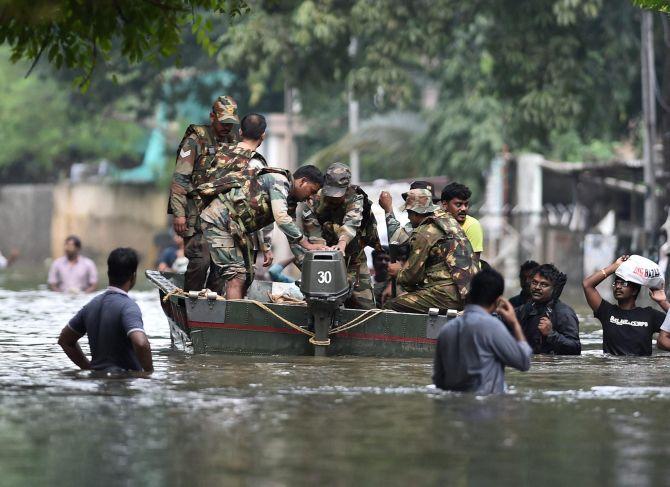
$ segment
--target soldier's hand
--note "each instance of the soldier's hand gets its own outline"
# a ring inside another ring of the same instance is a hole
[[[273,262],[273,254],[272,250],[269,250],[263,253],[263,267],[269,267]]]
[[[402,267],[403,266],[399,263],[397,262],[393,262],[388,264],[388,274],[392,276],[392,277],[396,277]]]
[[[389,282],[382,292],[381,297],[381,301],[380,306],[382,306],[391,298],[392,298],[393,291],[392,290],[392,286],[391,282]]]
[[[379,205],[384,209],[386,213],[388,213],[392,212],[393,208],[392,203],[392,198],[389,192],[385,191],[382,191],[379,198]]]
[[[186,233],[187,230],[186,217],[174,217],[173,222],[173,226],[175,233],[176,233],[181,236]]]
[[[551,332],[553,330],[553,326],[551,320],[547,317],[545,316],[541,318],[539,323],[538,328],[540,332],[543,336],[548,336]]]

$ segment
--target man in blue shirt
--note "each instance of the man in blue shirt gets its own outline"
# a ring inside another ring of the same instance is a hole
[[[108,258],[108,270],[109,286],[103,294],[97,296],[81,309],[62,330],[58,342],[72,362],[84,370],[117,371],[139,371],[152,372],[153,368],[150,344],[144,330],[141,312],[138,306],[126,293],[135,286],[138,257],[136,252],[129,248],[117,248],[111,252]],[[87,333],[92,357],[91,361],[85,356],[77,341]]]
[[[529,370],[532,350],[528,344],[511,304],[502,297],[504,290],[504,278],[492,268],[478,272],[472,279],[469,295],[469,304],[465,308],[463,315],[447,323],[440,332],[436,348],[433,379],[435,385],[439,388],[449,390],[474,392],[480,394],[503,393],[505,389],[504,374],[504,366],[510,366],[522,371]],[[491,315],[494,310],[505,320],[505,324]]]

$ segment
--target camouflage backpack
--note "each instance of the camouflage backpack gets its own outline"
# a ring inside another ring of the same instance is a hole
[[[246,170],[252,158],[258,159],[263,165],[268,166],[263,156],[254,151],[239,149],[236,150],[236,144],[221,144],[218,148],[213,156],[209,155],[201,158],[196,162],[191,178],[194,191],[197,195],[197,188],[202,185],[222,178],[231,173]],[[204,209],[209,204],[213,198],[206,198],[200,193],[200,209]]]
[[[243,170],[231,173],[201,185],[196,189],[202,198],[213,198],[218,196],[225,205],[232,219],[246,232],[252,232],[257,231],[274,222],[274,218],[271,207],[270,196],[262,187],[260,176],[271,173],[284,175],[291,184],[293,180],[290,170],[268,167],[257,169],[248,167]],[[230,197],[223,197],[235,189],[241,189],[239,193]]]

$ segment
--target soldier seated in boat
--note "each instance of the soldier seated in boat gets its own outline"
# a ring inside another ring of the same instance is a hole
[[[414,229],[411,222],[407,222],[404,226],[400,224],[395,215],[393,209],[393,201],[390,193],[386,191],[380,192],[379,204],[385,212],[385,217],[387,228],[387,233],[392,258],[391,262],[406,262],[409,248],[409,239]],[[381,307],[389,299],[394,297],[404,292],[398,285],[395,278],[390,281],[386,287],[381,293],[381,300],[377,304]],[[426,189],[430,191],[433,203],[440,204],[440,198],[435,196],[433,184],[427,181],[418,180],[411,183],[409,189]],[[437,207],[435,214],[436,217],[442,217],[446,215],[442,207]],[[402,194],[402,199],[406,201],[408,192]]]
[[[450,309],[462,310],[468,293],[468,289],[471,279],[478,270],[470,243],[464,235],[457,222],[449,215],[436,216],[437,205],[433,204],[431,192],[426,189],[413,189],[409,192],[404,206],[414,229],[409,241],[410,247],[409,259],[403,268],[399,263],[389,263],[389,273],[397,278],[398,283],[408,292],[387,302],[383,308],[404,312],[425,313],[431,308],[437,308],[443,311]]]
[[[201,185],[198,189],[203,196],[215,198],[200,215],[204,235],[209,245],[212,260],[225,283],[225,295],[227,299],[242,299],[253,279],[255,255],[252,239],[253,234],[275,222],[290,241],[308,250],[321,250],[325,246],[309,243],[289,213],[289,201],[304,201],[318,191],[323,183],[323,175],[319,169],[310,164],[297,169],[292,176],[288,170],[269,167],[249,169],[232,173],[214,181]],[[263,265],[267,267],[272,264],[273,256],[269,246],[270,242],[266,240]]]
[[[396,219],[393,208],[393,201],[390,193],[386,191],[380,192],[379,205],[384,209],[387,228],[387,233],[390,245],[402,245],[407,243],[414,229],[409,221],[404,226]],[[439,204],[440,200],[434,193],[434,189],[432,183],[425,181],[415,181],[410,184],[410,190],[415,189],[426,189],[431,192],[433,204]],[[444,211],[440,206],[435,211],[435,215],[439,217],[444,216]],[[402,194],[403,200],[406,200],[408,193],[406,192]]]
[[[353,293],[345,303],[346,307],[358,309],[371,309],[375,307],[371,278],[364,249],[367,245],[381,250],[377,231],[376,220],[371,210],[371,203],[367,195],[360,187],[351,184],[351,173],[349,168],[341,163],[333,163],[327,169],[323,188],[301,208],[300,215],[305,235],[313,242],[319,242],[343,253],[346,257],[348,278],[354,285]],[[292,249],[296,257],[296,262],[302,263],[303,251],[294,245]]]

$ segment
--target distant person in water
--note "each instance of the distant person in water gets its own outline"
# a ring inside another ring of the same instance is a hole
[[[534,272],[540,264],[533,260],[528,260],[521,265],[519,273],[520,293],[510,298],[509,300],[513,307],[517,308],[529,301],[531,297],[530,284]]]
[[[80,254],[82,246],[81,241],[77,236],[71,235],[65,239],[64,251],[65,255],[55,260],[51,265],[48,276],[48,283],[50,290],[58,292],[77,293],[84,292],[88,293],[93,292],[97,289],[98,279],[96,267],[92,260]]]
[[[650,296],[665,312],[661,312],[650,307],[640,308],[636,303],[642,285],[626,280],[617,274],[612,282],[613,294],[617,304],[613,304],[603,299],[596,287],[611,275],[615,274],[621,265],[628,260],[629,255],[623,255],[606,268],[600,270],[583,280],[583,287],[586,299],[596,318],[601,322],[603,329],[603,352],[614,355],[648,356],[652,354],[652,342],[654,333],[659,332],[657,347],[664,350],[670,350],[670,320],[666,321],[666,314],[670,309],[670,305],[663,289],[651,291]]]
[[[142,315],[138,306],[126,293],[135,286],[138,261],[137,253],[131,248],[117,248],[111,252],[108,258],[108,270],[109,286],[106,291],[93,299],[78,312],[62,330],[58,342],[72,362],[84,370],[90,369],[109,372],[138,371],[152,372],[153,368],[150,344],[143,327]],[[77,342],[87,333],[92,357],[91,361],[85,356]]]
[[[474,392],[478,394],[500,393],[505,392],[504,369],[507,365],[522,371],[530,369],[532,350],[528,344],[511,304],[502,297],[504,289],[504,279],[498,272],[492,269],[479,271],[473,278],[468,297],[469,303],[465,308],[463,315],[447,323],[439,333],[434,364],[433,381],[436,387],[447,390]],[[504,324],[491,314],[495,311],[504,320]]]

